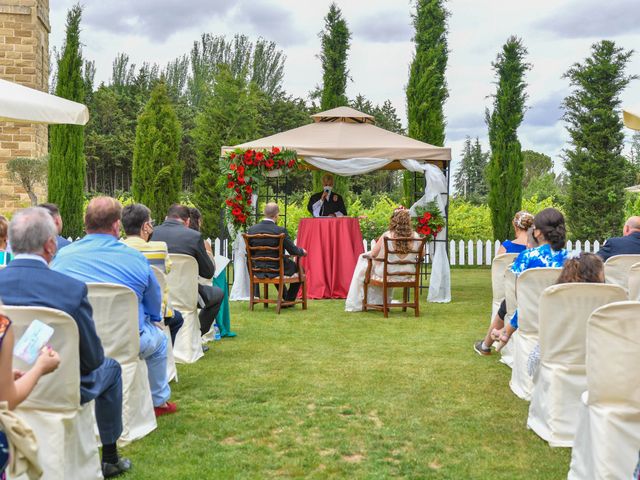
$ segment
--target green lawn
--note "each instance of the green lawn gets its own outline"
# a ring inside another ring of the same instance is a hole
[[[471,347],[488,325],[490,310],[490,273],[488,269],[452,270],[452,304],[424,304],[420,319],[396,309],[385,322],[381,313],[343,313],[343,301],[312,301],[305,313],[298,306],[277,316],[273,307],[266,311],[260,306],[251,314],[246,303],[232,303],[232,326],[238,337],[217,342],[198,364],[179,366],[180,383],[172,384],[173,398],[180,405],[178,414],[160,418],[158,430],[122,451],[135,463],[129,479],[294,478],[566,479],[571,449],[553,449],[526,428],[528,404],[512,394],[508,386],[510,370],[495,357],[479,357]]]

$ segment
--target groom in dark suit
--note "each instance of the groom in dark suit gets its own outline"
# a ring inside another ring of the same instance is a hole
[[[285,251],[291,255],[302,256],[306,256],[306,251],[302,248],[297,247],[293,242],[289,236],[286,229],[277,225],[277,221],[279,216],[279,206],[275,203],[267,203],[264,210],[264,219],[259,223],[249,228],[247,232],[249,235],[264,234],[277,235],[285,233],[284,246]],[[282,298],[286,301],[295,301],[301,283],[291,283],[284,293]],[[297,271],[297,267],[295,262],[288,258],[284,258],[284,272],[286,276],[294,275]],[[278,239],[266,239],[256,239],[251,242],[252,246],[263,246],[278,247]],[[277,252],[261,251],[260,256],[272,256],[277,259]],[[278,275],[274,273],[262,272],[259,276],[266,278],[273,278]],[[262,266],[258,261],[257,266],[264,268],[273,268],[274,264],[270,262],[265,262]]]
[[[122,431],[122,391],[121,368],[118,362],[105,356],[101,342],[97,334],[92,316],[92,308],[88,300],[86,284],[59,272],[49,269],[48,264],[57,252],[57,230],[49,211],[44,208],[29,208],[15,214],[10,224],[9,237],[15,257],[0,273],[0,296],[6,305],[48,307],[68,313],[77,323],[79,338],[80,373],[80,397],[82,405],[95,399],[95,413],[102,446],[102,471],[105,478],[119,475],[131,469],[131,462],[125,458],[119,458],[116,443]]]

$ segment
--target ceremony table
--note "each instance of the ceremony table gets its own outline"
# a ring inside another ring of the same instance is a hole
[[[309,299],[341,299],[346,298],[352,277],[359,255],[364,253],[363,241],[358,219],[349,217],[323,217],[321,218],[305,218],[300,221],[298,229],[297,245],[307,250],[307,256],[301,258],[301,264],[305,269],[307,280],[307,291]]]

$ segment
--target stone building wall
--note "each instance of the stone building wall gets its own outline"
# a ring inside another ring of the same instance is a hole
[[[43,91],[48,91],[49,63],[49,0],[0,0],[0,78]],[[46,155],[48,148],[47,125],[42,125],[7,122],[0,122],[0,213],[6,214],[30,204],[29,198],[23,188],[9,180],[6,166],[9,159],[17,156],[36,157]],[[41,186],[37,192],[38,201],[46,201],[45,187]]]

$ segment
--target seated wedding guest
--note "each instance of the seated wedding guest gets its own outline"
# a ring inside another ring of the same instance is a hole
[[[141,252],[147,259],[150,265],[159,268],[165,275],[170,271],[171,263],[166,243],[158,241],[149,241],[153,230],[153,223],[150,210],[144,204],[134,204],[124,207],[122,213],[122,226],[126,235],[121,241],[128,246]],[[182,315],[179,311],[173,309],[169,303],[168,286],[163,293],[161,310],[165,323],[169,328],[173,345],[177,334],[184,322]]]
[[[604,274],[604,264],[600,257],[595,254],[576,251],[572,251],[568,255],[556,284],[573,283],[604,283],[605,279]],[[533,376],[538,367],[540,360],[540,346],[538,343],[529,355],[528,364],[528,372],[530,376]]]
[[[121,368],[118,362],[105,356],[101,342],[96,332],[91,306],[87,297],[87,286],[82,282],[61,273],[49,269],[48,264],[57,253],[56,227],[48,211],[43,208],[29,208],[18,212],[12,218],[9,234],[15,257],[9,266],[0,272],[0,296],[6,305],[48,307],[63,311],[71,316],[77,323],[79,338],[80,374],[80,397],[82,405],[95,399],[95,413],[102,446],[102,469],[104,477],[111,477],[129,470],[132,464],[128,459],[119,458],[116,443],[122,432],[122,391]]]
[[[411,238],[420,239],[419,234],[414,231],[409,211],[402,206],[395,209],[391,217],[388,231],[384,232],[371,251],[361,255],[356,265],[345,304],[345,311],[351,312],[362,311],[364,296],[364,284],[368,263],[366,255],[376,258],[385,258],[385,247],[384,238]],[[420,242],[402,241],[392,241],[394,253],[389,255],[389,259],[395,261],[401,261],[407,258],[409,252],[418,248]],[[369,286],[368,302],[372,304],[383,304],[382,287]],[[405,272],[409,275],[415,275],[415,265],[391,265],[388,271],[395,274]],[[373,262],[371,277],[382,278],[384,266],[383,262]],[[394,280],[401,278],[394,275]]]
[[[58,234],[57,237],[57,249],[59,250],[64,247],[71,243],[68,239],[64,238],[61,234],[63,229],[63,223],[61,215],[59,209],[56,204],[50,203],[43,203],[37,206],[43,208],[44,208],[49,212],[53,219],[57,229]]]
[[[343,199],[339,194],[333,192],[334,180],[333,176],[327,173],[322,176],[323,191],[312,195],[307,206],[309,213],[316,217],[323,217],[330,216],[334,217],[339,216],[347,216],[347,211]]]
[[[155,241],[162,241],[166,243],[170,254],[184,254],[194,257],[198,264],[199,276],[208,279],[214,278],[215,266],[205,247],[205,243],[200,232],[190,229],[190,211],[188,207],[174,203],[170,208],[164,222],[155,228],[151,238]],[[220,308],[224,295],[220,288],[209,285],[198,285],[198,292],[202,300],[201,309],[199,315],[201,334],[205,335],[211,328]],[[209,347],[203,346],[204,351]]]
[[[8,240],[7,242],[9,223],[5,216],[0,215],[0,265],[7,265],[11,260],[13,258],[11,253],[8,250]]]
[[[515,240],[504,240],[495,255],[500,255],[506,253],[520,253],[527,248],[528,234],[529,229],[533,226],[534,216],[525,211],[518,211],[515,215],[512,221],[515,233]]]
[[[553,208],[546,208],[537,214],[534,219],[533,235],[539,246],[524,251],[518,255],[510,269],[517,275],[530,268],[545,267],[562,267],[567,256],[567,252],[565,248],[566,240],[566,232],[565,221],[562,213]],[[486,336],[481,340],[474,343],[474,350],[481,355],[490,355],[492,342],[500,340],[503,344],[508,342],[511,335],[517,328],[518,310],[505,326],[504,318],[497,314],[490,326]]]
[[[284,249],[289,255],[306,256],[306,251],[302,248],[297,247],[290,238],[286,229],[277,225],[279,214],[279,208],[277,204],[272,202],[265,205],[264,212],[264,217],[261,222],[249,228],[247,232],[249,235],[264,234],[274,235],[285,234],[284,243]],[[295,301],[300,287],[300,283],[290,283],[283,294],[284,301]],[[297,263],[289,258],[284,258],[284,275],[289,276],[294,275],[297,271]],[[277,239],[270,239],[258,239],[252,240],[251,246],[263,246],[278,247],[279,243]],[[256,262],[256,267],[261,268],[277,268],[277,263],[267,262]],[[260,278],[275,278],[279,274],[267,272],[258,272],[257,276]],[[277,258],[277,252],[273,251],[261,251],[260,256]],[[286,305],[281,308],[291,307],[294,305]]]
[[[86,236],[66,247],[56,255],[52,265],[53,269],[83,282],[110,283],[123,285],[133,290],[138,298],[138,317],[140,337],[140,357],[146,361],[154,409],[156,416],[173,413],[177,410],[176,404],[169,401],[171,392],[167,379],[167,340],[158,323],[161,319],[161,308],[162,296],[158,282],[147,260],[141,253],[118,240],[120,231],[122,206],[118,201],[110,197],[96,197],[90,201],[85,214],[85,224]]]
[[[614,237],[607,239],[605,243],[597,253],[602,259],[604,261],[613,256],[625,254],[640,254],[640,216],[632,216],[624,224],[622,237]]]

